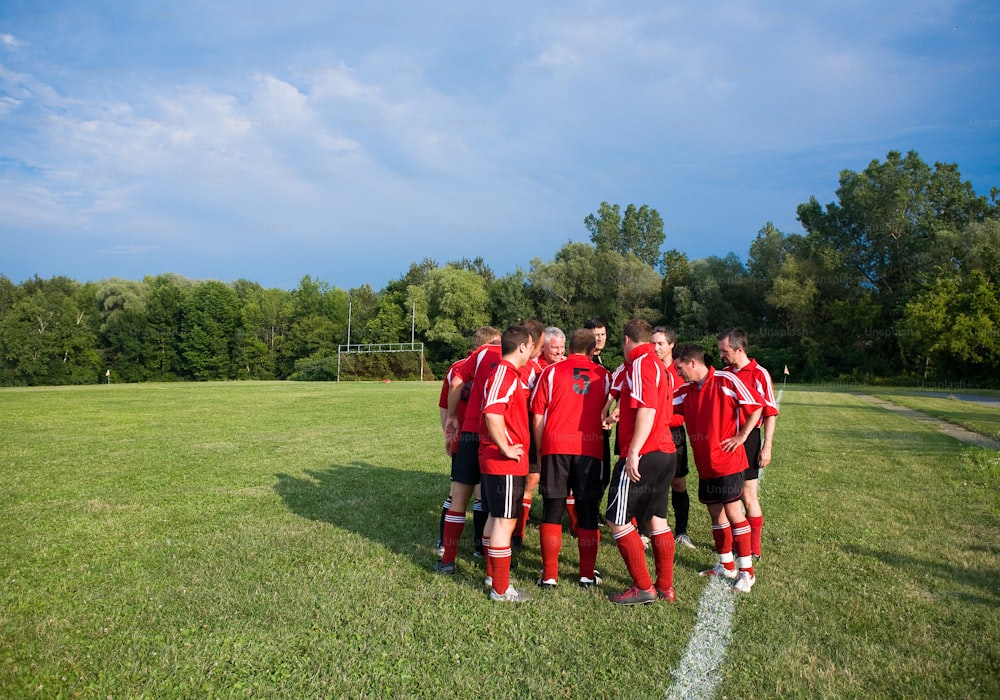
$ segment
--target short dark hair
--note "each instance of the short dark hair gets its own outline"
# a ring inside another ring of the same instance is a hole
[[[643,319],[632,319],[624,325],[624,335],[635,343],[645,343],[651,341],[652,332],[652,328],[648,322]]]
[[[586,354],[596,348],[596,339],[593,330],[584,328],[573,330],[570,339],[568,351],[571,354]]]
[[[586,329],[593,330],[601,328],[606,328],[606,324],[604,320],[600,318],[595,317],[590,319],[589,319],[583,324],[583,328]]]
[[[695,360],[704,365],[705,359],[705,354],[700,346],[692,344],[687,344],[677,349],[673,354],[674,359],[683,363]]]
[[[673,328],[665,326],[657,326],[652,329],[652,334],[662,333],[665,337],[668,343],[672,344],[676,343],[676,332]]]
[[[748,337],[746,333],[742,328],[734,327],[721,331],[717,336],[717,340],[727,340],[731,348],[736,349],[741,349],[746,351],[748,347]]]
[[[507,328],[501,335],[501,351],[502,355],[506,355],[515,352],[522,343],[528,343],[531,336],[529,330],[522,325],[514,325]]]
[[[535,319],[529,319],[522,322],[520,325],[526,329],[527,329],[535,344],[539,344],[545,329],[545,326],[539,321]]]

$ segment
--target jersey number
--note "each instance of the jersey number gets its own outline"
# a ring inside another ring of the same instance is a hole
[[[589,391],[591,381],[589,376],[590,372],[587,368],[577,368],[573,370],[573,392],[580,395],[586,395]]]

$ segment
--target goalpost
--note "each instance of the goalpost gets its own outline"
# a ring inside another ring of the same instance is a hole
[[[340,382],[344,372],[357,377],[366,374],[373,375],[369,378],[389,379],[385,375],[390,373],[406,378],[406,373],[402,363],[402,352],[418,356],[419,370],[419,381],[423,382],[425,364],[424,343],[406,343],[356,344],[339,345],[337,357],[337,381]],[[378,355],[386,356],[387,360],[380,362],[374,358]]]

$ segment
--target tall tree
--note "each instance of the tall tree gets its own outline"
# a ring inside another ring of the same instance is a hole
[[[602,201],[597,213],[588,215],[584,220],[585,226],[590,233],[591,239],[598,251],[614,251],[623,255],[631,253],[644,263],[655,268],[661,259],[660,250],[665,239],[663,220],[657,210],[645,205],[637,207],[633,204],[628,204],[623,215],[618,204],[612,205]]]

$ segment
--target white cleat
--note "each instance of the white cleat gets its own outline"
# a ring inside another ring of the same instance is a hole
[[[733,591],[737,592],[748,593],[750,592],[755,582],[755,576],[746,571],[740,571],[733,586]]]
[[[717,562],[713,568],[699,572],[699,576],[714,576],[729,579],[736,579],[738,574],[737,570],[735,568],[731,569],[727,569],[721,562]]]

